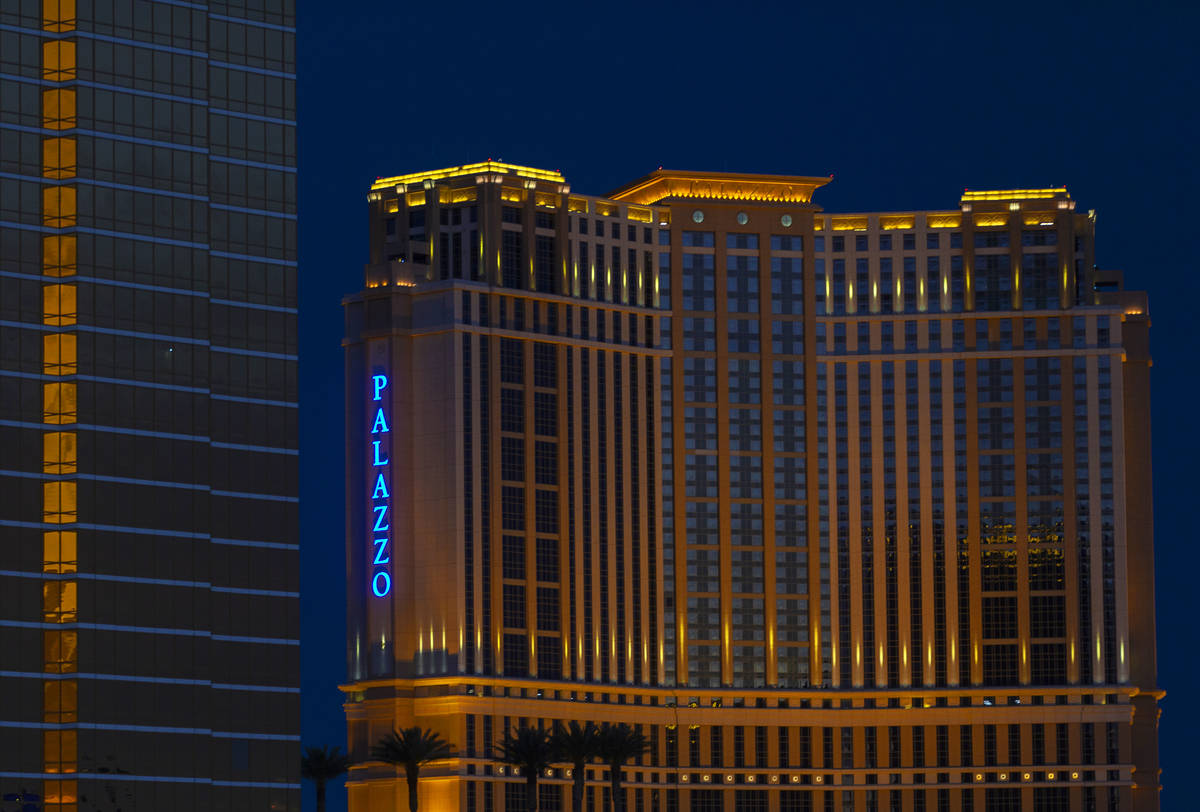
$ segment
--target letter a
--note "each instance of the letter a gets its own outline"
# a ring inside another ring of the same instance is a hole
[[[386,421],[382,408],[379,408],[375,417],[373,427],[370,433],[386,433],[390,431],[389,427]]]
[[[382,473],[377,476],[377,481],[371,499],[383,499],[390,498],[390,496]]]

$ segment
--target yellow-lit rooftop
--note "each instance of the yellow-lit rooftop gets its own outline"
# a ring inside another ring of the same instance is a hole
[[[643,205],[653,204],[669,198],[691,198],[695,199],[792,203],[809,204],[815,189],[829,182],[831,177],[820,177],[681,171],[659,169],[608,194],[607,198]]]
[[[562,183],[566,181],[559,171],[540,169],[489,160],[483,162],[439,169],[411,173],[403,175],[376,179],[371,188],[372,191],[431,180],[440,180],[484,173],[499,174],[507,174],[522,178]]]
[[[1019,200],[1050,199],[1070,199],[1066,187],[1052,187],[1054,188],[1001,190],[965,190],[960,202],[1010,201]]]

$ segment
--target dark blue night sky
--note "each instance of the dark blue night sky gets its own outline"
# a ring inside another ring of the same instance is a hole
[[[1179,3],[1153,10],[1129,4],[958,4],[925,11],[912,4],[688,3],[561,3],[323,2],[299,0],[300,296],[303,743],[345,743],[339,683],[344,677],[343,383],[340,298],[360,288],[366,251],[366,190],[374,177],[494,158],[561,171],[577,192],[600,195],[657,167],[836,176],[813,200],[830,211],[954,208],[962,189],[1067,186],[1081,209],[1098,211],[1097,254],[1100,267],[1124,269],[1127,288],[1149,290],[1151,304],[1160,687],[1166,688],[1161,735],[1165,811],[1188,808],[1183,783],[1200,711],[1187,695],[1199,666],[1196,591],[1200,552],[1186,516],[1197,500],[1196,335],[1200,274],[1192,244],[1200,230],[1196,193],[1200,79],[1193,36],[1200,24],[1200,5]],[[330,792],[330,811],[346,809],[344,790]]]

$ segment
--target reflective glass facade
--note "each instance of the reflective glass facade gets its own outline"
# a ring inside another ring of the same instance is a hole
[[[299,808],[299,761],[294,21],[291,2],[168,3],[145,0],[15,0],[0,9],[0,450],[0,601],[1,789],[40,795],[47,810],[114,807],[157,809]]]

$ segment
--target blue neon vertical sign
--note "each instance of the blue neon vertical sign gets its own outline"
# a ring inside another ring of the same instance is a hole
[[[390,429],[386,415],[384,394],[390,381],[385,374],[378,373],[371,376],[374,414],[369,438],[372,478],[374,483],[371,495],[371,506],[372,510],[370,538],[372,542],[372,567],[371,588],[375,597],[385,597],[390,593],[392,586],[390,554],[390,525],[391,499],[388,481],[389,477]]]

